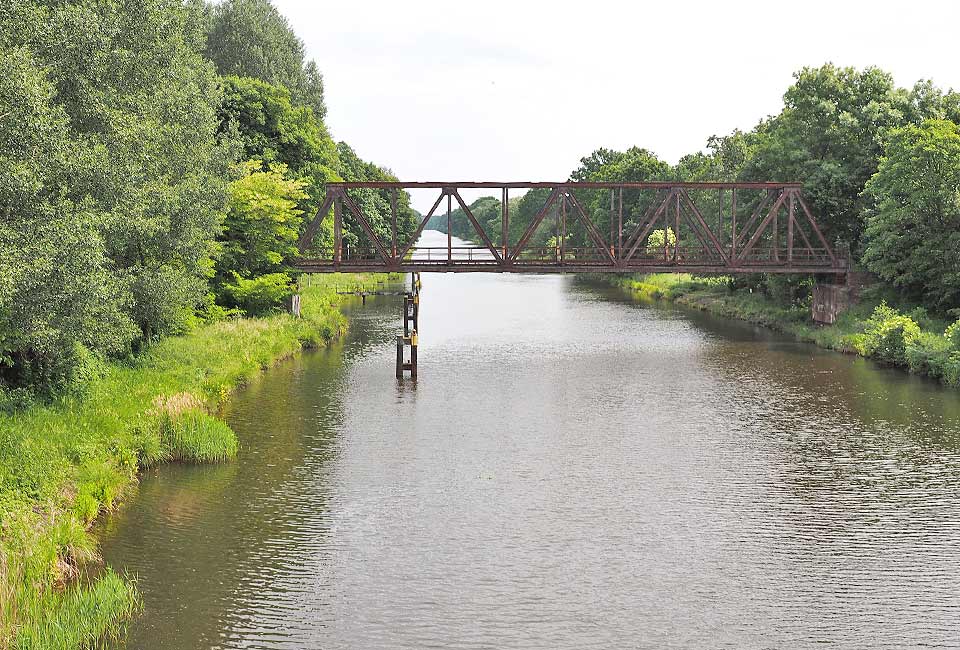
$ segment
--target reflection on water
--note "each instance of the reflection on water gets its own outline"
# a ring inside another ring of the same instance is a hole
[[[823,643],[843,648],[957,646],[960,640],[960,398],[927,382],[741,326],[674,309],[634,305],[618,292],[564,277],[473,275],[424,275],[419,379],[416,385],[392,377],[400,302],[385,296],[351,308],[351,333],[343,343],[276,368],[233,399],[226,414],[244,444],[238,462],[214,467],[166,466],[145,475],[136,498],[104,524],[102,535],[107,562],[139,576],[147,613],[133,625],[128,648],[635,648],[794,648]]]

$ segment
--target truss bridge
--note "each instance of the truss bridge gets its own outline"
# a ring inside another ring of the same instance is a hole
[[[800,183],[563,182],[358,182],[329,183],[321,207],[302,235],[295,267],[304,272],[416,272],[603,273],[684,272],[703,274],[793,273],[847,274],[849,260],[831,247],[802,195]],[[407,235],[399,225],[399,192],[437,192],[431,209],[414,223],[407,214]],[[447,246],[417,245],[429,223],[447,232]],[[492,196],[484,215],[475,214],[462,194]],[[454,246],[453,233],[458,226],[472,244]],[[364,236],[345,242],[344,231],[347,222]],[[376,203],[390,208],[374,214],[364,207]],[[320,229],[332,213],[332,233]]]

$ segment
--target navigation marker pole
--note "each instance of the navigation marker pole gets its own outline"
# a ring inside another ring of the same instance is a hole
[[[411,379],[417,379],[418,341],[419,298],[421,283],[419,273],[415,272],[411,274],[411,290],[405,293],[403,310],[404,328],[404,334],[397,336],[396,376],[399,380],[404,378],[404,372],[409,370]],[[410,362],[405,361],[405,349],[408,345],[410,349]]]

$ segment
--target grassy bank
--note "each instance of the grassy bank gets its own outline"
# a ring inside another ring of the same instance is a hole
[[[302,319],[279,313],[271,317],[233,320],[206,325],[186,335],[164,339],[127,364],[105,364],[99,376],[90,380],[86,392],[12,413],[0,413],[0,648],[80,648],[116,632],[140,603],[134,584],[108,571],[90,585],[73,582],[83,564],[97,558],[96,546],[86,530],[98,514],[115,506],[142,468],[166,461],[215,462],[229,459],[239,451],[235,434],[213,415],[230,392],[264,369],[306,348],[321,345],[344,332],[346,325],[336,290],[369,286],[383,279],[370,276],[316,276],[302,291]]]
[[[859,303],[841,315],[835,324],[826,326],[813,323],[808,303],[785,305],[770,298],[758,291],[733,290],[727,278],[697,278],[687,274],[653,274],[618,278],[617,283],[641,299],[669,301],[724,317],[746,321],[796,336],[800,340],[840,352],[864,356],[885,365],[899,367],[910,372],[930,377],[951,386],[960,387],[960,324],[930,316],[922,307],[899,305],[895,308],[886,302],[893,297],[880,288],[864,291]]]

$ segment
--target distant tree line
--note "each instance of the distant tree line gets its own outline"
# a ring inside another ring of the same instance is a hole
[[[599,149],[583,159],[569,177],[577,181],[802,181],[804,195],[830,243],[848,246],[855,260],[897,289],[905,299],[917,302],[942,315],[960,308],[960,100],[960,93],[942,91],[926,80],[907,90],[896,86],[891,75],[874,67],[860,70],[829,65],[801,70],[785,94],[782,113],[761,121],[753,130],[708,139],[705,151],[688,155],[672,166],[645,149],[636,147],[623,151]],[[798,298],[809,284],[805,277],[761,276],[739,282],[749,283],[784,301]],[[511,242],[515,242],[546,199],[547,191],[534,189],[511,206]],[[471,205],[474,215],[500,240],[500,200],[495,197],[482,197]],[[603,232],[607,228],[609,194],[597,191],[585,197],[585,210]],[[652,199],[649,194],[625,192],[624,221],[628,230],[638,222]],[[555,245],[556,229],[548,221],[534,236],[531,246]],[[456,210],[453,235],[476,240],[470,222]],[[590,245],[582,229],[569,232],[566,246]],[[431,226],[446,232],[446,213],[432,220]]]
[[[277,307],[292,289],[289,262],[306,221],[315,215],[327,182],[342,180],[396,180],[390,172],[360,159],[347,144],[334,142],[324,123],[326,111],[322,78],[315,63],[305,58],[303,44],[269,0],[229,0],[216,4],[195,0],[9,0],[0,9],[0,391],[55,392],[80,386],[104,358],[130,356],[157,337],[184,332],[200,323],[242,313],[257,314]],[[389,201],[381,193],[370,191],[355,194],[377,229],[388,233]],[[410,235],[417,224],[406,195],[400,197],[400,232]],[[348,243],[358,241],[362,232],[348,219],[344,236]],[[316,245],[330,245],[329,219]]]

